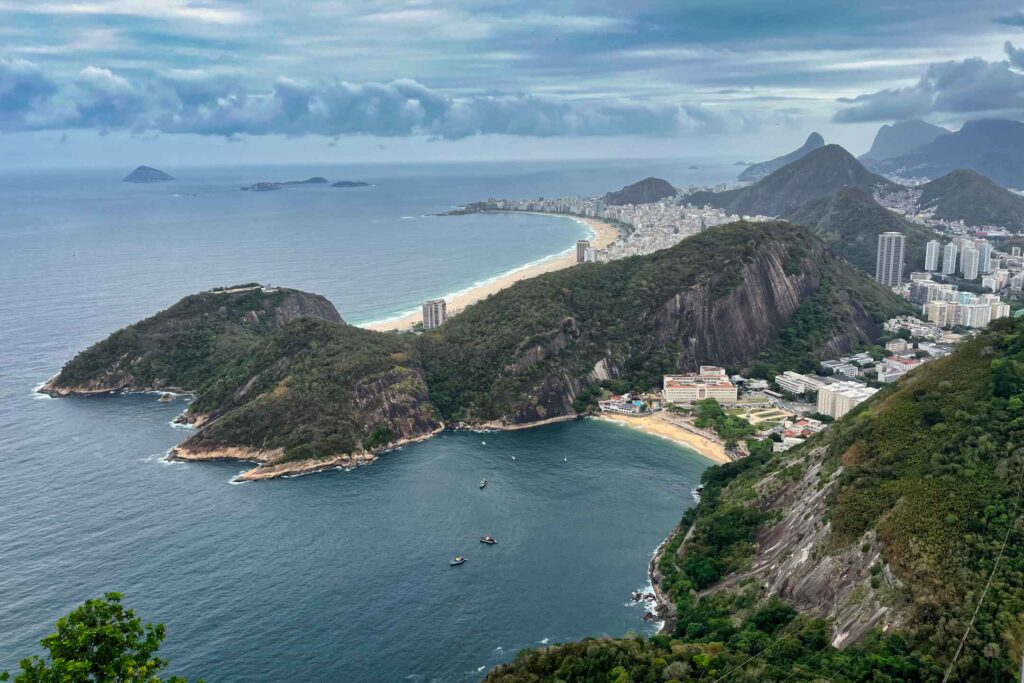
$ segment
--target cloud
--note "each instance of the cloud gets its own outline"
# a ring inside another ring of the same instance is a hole
[[[996,23],[1012,26],[1024,27],[1024,10],[1016,10],[1010,14],[997,17],[995,20]]]
[[[851,98],[841,98],[839,102],[850,105],[836,112],[832,120],[843,123],[903,119],[935,113],[959,114],[1012,113],[1018,115],[1024,111],[1024,75],[1015,69],[1024,68],[1024,51],[1007,42],[1003,47],[1008,60],[992,62],[977,58],[931,64],[916,84],[904,88],[888,89]]]
[[[25,2],[21,0],[14,2],[5,0],[0,2],[0,10],[29,14],[79,16],[124,16],[145,18],[190,21],[215,24],[236,24],[247,20],[247,15],[238,8],[216,6],[211,3],[199,3],[188,0],[112,0],[36,2]]]
[[[635,102],[617,100],[572,102],[525,94],[492,93],[451,96],[406,78],[385,83],[333,81],[311,83],[279,77],[268,90],[251,90],[238,75],[213,75],[196,70],[128,77],[100,67],[88,66],[67,82],[55,83],[28,61],[0,62],[0,116],[0,131],[91,129],[105,132],[124,130],[134,133],[185,133],[226,137],[272,135],[302,136],[311,134],[332,137],[357,134],[381,136],[423,135],[454,140],[484,133],[540,137],[640,135],[667,136],[756,125],[756,120],[718,114],[698,105]]]

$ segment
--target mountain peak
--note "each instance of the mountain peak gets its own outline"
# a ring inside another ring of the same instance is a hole
[[[750,186],[718,193],[700,192],[689,195],[687,200],[694,204],[709,204],[742,215],[784,216],[812,200],[830,197],[844,187],[855,187],[870,191],[879,186],[894,187],[893,183],[879,176],[872,174],[845,149],[838,144],[829,144],[811,151],[789,164],[777,170]]]
[[[752,164],[739,174],[738,179],[745,182],[756,181],[766,176],[784,166],[801,158],[813,150],[821,148],[825,143],[824,139],[818,132],[812,132],[807,138],[801,147],[789,153],[764,162]]]
[[[878,161],[902,155],[933,141],[938,137],[949,134],[947,129],[929,123],[919,119],[914,119],[891,124],[883,125],[876,134],[870,150],[861,159]]]

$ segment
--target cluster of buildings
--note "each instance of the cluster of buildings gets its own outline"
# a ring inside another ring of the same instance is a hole
[[[719,404],[730,405],[738,402],[738,388],[729,378],[725,369],[717,366],[705,366],[701,365],[698,373],[692,373],[680,375],[664,375],[663,380],[663,399],[665,403],[686,405],[710,398],[715,399]]]
[[[910,302],[919,305],[927,321],[940,328],[959,326],[970,328],[985,328],[992,320],[1010,316],[1010,306],[997,294],[977,294],[959,291],[957,285],[931,280],[928,273],[915,273],[912,280],[905,288],[905,295]]]
[[[987,225],[968,226],[961,220],[940,219],[934,216],[934,207],[922,207],[921,202],[922,191],[918,185],[925,183],[928,179],[899,178],[900,185],[911,185],[911,187],[904,187],[892,192],[876,192],[874,197],[878,203],[886,208],[902,215],[912,222],[932,227],[944,233],[951,234],[966,234],[971,230],[981,229],[991,236],[1005,236],[1009,234],[1003,226]]]
[[[648,254],[674,245],[683,239],[713,226],[737,220],[741,217],[711,206],[697,207],[686,204],[680,195],[652,203],[633,205],[609,205],[600,198],[577,197],[543,198],[524,200],[491,199],[470,206],[473,210],[492,211],[520,211],[552,213],[599,219],[615,223],[625,228],[620,239],[605,249],[588,255],[580,249],[590,249],[578,245],[577,258],[578,262],[605,261],[636,255]],[[768,220],[762,216],[747,216],[747,220]]]

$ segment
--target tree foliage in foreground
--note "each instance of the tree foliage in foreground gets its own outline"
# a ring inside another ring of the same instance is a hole
[[[170,683],[186,683],[181,677],[161,678],[158,673],[169,663],[155,655],[166,633],[163,624],[145,624],[121,603],[122,595],[111,591],[101,599],[91,599],[57,621],[57,631],[42,639],[41,644],[48,654],[44,657],[34,655],[20,661],[21,670],[12,675],[14,683],[68,683],[72,682],[155,683],[163,681]],[[10,672],[3,672],[0,680],[12,680]]]

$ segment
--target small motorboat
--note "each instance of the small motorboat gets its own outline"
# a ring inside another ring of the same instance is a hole
[[[481,441],[481,445],[486,445],[486,441]]]
[[[497,543],[496,539],[492,536],[486,535],[480,538],[481,543],[487,544],[489,545],[493,545]]]
[[[466,558],[462,556],[456,556],[450,563],[451,566],[457,566],[466,563]]]
[[[566,455],[563,459],[563,462],[567,462],[567,457]]]
[[[513,454],[511,457],[511,458],[514,462],[516,459],[516,458]]]
[[[479,484],[479,488],[482,489],[488,484],[488,480],[485,478],[481,480]]]

